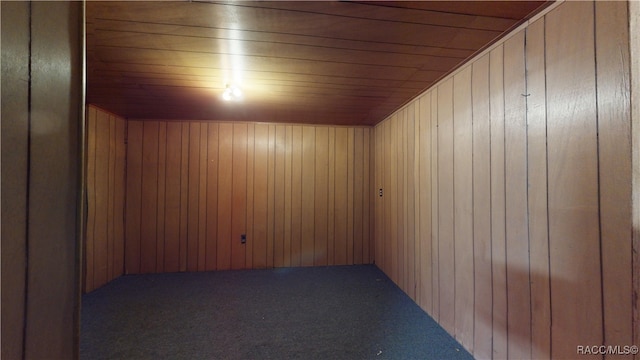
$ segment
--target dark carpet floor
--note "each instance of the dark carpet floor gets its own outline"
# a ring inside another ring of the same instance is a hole
[[[238,271],[136,275],[123,276],[82,298],[81,359],[93,360],[106,359],[473,359],[465,350],[375,266],[365,265]]]

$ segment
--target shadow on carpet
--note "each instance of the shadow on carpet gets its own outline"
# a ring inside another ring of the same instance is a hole
[[[137,275],[123,276],[82,298],[81,359],[393,359],[472,359],[471,355],[424,312],[383,273],[373,265],[344,266],[210,272]]]

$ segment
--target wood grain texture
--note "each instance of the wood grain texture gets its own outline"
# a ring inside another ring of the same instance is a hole
[[[546,16],[547,102],[547,126],[549,197],[549,230],[551,281],[552,339],[552,357],[574,357],[577,345],[584,343],[602,344],[602,292],[593,290],[601,287],[600,261],[598,177],[597,108],[594,43],[594,4],[583,2],[564,4]],[[583,25],[579,28],[571,25],[579,22]]]
[[[417,225],[418,224],[417,240],[419,244],[418,259],[416,260],[418,264],[419,304],[423,310],[429,313],[433,313],[433,250],[432,227],[432,161],[431,152],[432,144],[430,135],[431,133],[431,93],[420,98],[418,108],[418,117],[416,120],[416,133],[418,136],[418,142],[416,146],[418,166],[418,183],[417,187],[418,195]]]
[[[530,254],[531,306],[531,355],[532,359],[549,358],[551,345],[549,331],[551,324],[548,233],[547,190],[546,102],[544,50],[544,18],[530,25],[526,30],[527,115],[527,126],[528,202]]]
[[[88,107],[86,120],[87,142],[87,148],[86,152],[87,162],[86,168],[87,173],[86,177],[87,195],[87,218],[85,228],[86,233],[84,243],[84,291],[89,292],[95,289],[94,281],[95,253],[95,241],[94,237],[96,217],[95,201],[96,191],[95,171],[96,165],[96,129],[97,113],[98,109],[95,107]]]
[[[109,196],[109,132],[109,113],[102,112],[97,113],[96,125],[95,178],[95,218],[101,220],[94,222],[94,283],[97,288],[105,284],[108,278],[109,224],[109,214],[108,210]]]
[[[524,32],[519,32],[504,43],[505,120],[505,162],[506,224],[507,293],[508,309],[507,320],[508,342],[508,357],[525,359],[531,356],[530,296],[529,247],[528,227],[529,229],[527,187],[527,139],[526,106],[525,51]]]
[[[125,265],[125,274],[140,272],[140,259],[141,211],[142,203],[141,199],[142,173],[142,156],[143,122],[129,121],[127,135],[127,165],[126,216]]]
[[[439,258],[439,305],[439,323],[451,334],[457,335],[455,331],[455,264],[454,223],[454,150],[455,146],[453,116],[453,79],[449,79],[438,87],[438,192],[438,219],[439,223],[438,232]]]
[[[474,335],[474,248],[473,225],[473,131],[471,84],[472,67],[467,67],[453,77],[453,134],[454,138],[453,163],[454,234],[455,284],[455,331],[456,337],[460,343],[472,352]]]
[[[276,124],[187,121],[179,122],[146,120],[129,122],[141,128],[133,131],[131,153],[150,159],[142,164],[128,163],[135,168],[129,176],[143,176],[139,180],[129,179],[139,190],[145,181],[144,199],[128,204],[144,215],[145,232],[156,235],[138,256],[149,263],[147,271],[200,271],[322,265],[339,264],[368,263],[371,232],[366,194],[371,194],[370,143],[370,129],[360,128]],[[247,244],[241,244],[239,237],[247,234]],[[140,226],[134,219],[126,227]],[[146,169],[136,171],[136,166]]]
[[[492,357],[491,339],[492,335],[492,293],[491,270],[492,262],[491,239],[491,167],[490,156],[491,152],[489,71],[490,55],[485,55],[472,64],[471,86],[473,124],[472,144],[473,162],[472,166],[473,222],[473,250],[474,280],[474,340],[473,353],[476,358],[486,359]]]
[[[630,105],[629,40],[629,28],[627,23],[621,20],[629,18],[627,5],[623,2],[604,4],[596,2],[595,7],[597,94],[597,101],[600,210],[602,263],[602,282],[605,344],[637,344],[633,338],[633,309],[632,298],[627,295],[633,293],[632,286],[633,271],[632,262],[632,233],[627,230],[632,227],[631,202],[632,191],[631,176],[632,168],[631,153],[632,149]],[[622,359],[625,355],[613,356],[606,359]],[[635,331],[640,331],[636,322]]]
[[[632,147],[632,226],[633,230],[632,235],[633,251],[632,266],[633,282],[632,296],[636,299],[640,297],[640,262],[640,145],[640,129],[633,126],[631,131]],[[629,2],[629,30],[630,56],[631,102],[631,119],[632,123],[637,123],[640,118],[640,69],[640,35],[640,5],[636,2]],[[633,344],[640,344],[640,308],[639,303],[635,303],[633,309]],[[635,360],[640,359],[640,355],[635,355]]]
[[[431,221],[431,233],[432,255],[431,259],[432,269],[432,287],[433,291],[432,298],[433,316],[435,320],[439,322],[440,314],[440,290],[439,283],[440,279],[439,250],[439,195],[438,146],[438,138],[439,134],[438,127],[438,88],[435,88],[431,93],[430,105],[431,109],[431,124],[430,128],[431,154],[431,212],[432,216]]]
[[[504,136],[505,130],[504,108],[505,104],[504,95],[504,48],[502,44],[490,52],[490,110],[491,118],[490,122],[491,142],[491,219],[492,247],[492,269],[493,305],[492,309],[493,337],[493,358],[507,358],[507,298],[505,220],[505,172],[504,168],[505,160]]]

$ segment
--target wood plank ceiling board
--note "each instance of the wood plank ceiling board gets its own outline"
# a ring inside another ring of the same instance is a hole
[[[126,118],[182,120],[229,120],[350,125],[373,125],[432,85],[476,53],[548,5],[549,1],[523,1],[515,2],[482,1],[422,2],[262,1],[104,2],[92,1],[87,3],[87,101]],[[238,86],[243,94],[241,101],[227,102],[221,98],[226,86]]]

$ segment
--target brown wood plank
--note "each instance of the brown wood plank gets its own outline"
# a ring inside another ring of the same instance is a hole
[[[94,247],[95,253],[94,260],[95,264],[94,271],[94,279],[96,288],[103,285],[108,281],[109,228],[108,230],[109,176],[109,141],[110,137],[109,114],[100,110],[97,114],[96,125],[96,167],[95,180],[96,210],[95,214],[96,218],[94,233]]]
[[[392,173],[393,180],[395,180],[394,192],[395,200],[394,206],[395,222],[395,230],[393,234],[395,237],[392,247],[393,265],[395,273],[395,281],[398,286],[405,291],[404,262],[405,223],[404,208],[405,201],[404,190],[404,170],[405,166],[403,145],[406,144],[403,130],[406,118],[406,110],[401,110],[398,114],[394,122],[395,123],[393,136],[394,140],[393,148],[395,152],[392,159],[394,159],[396,168]]]
[[[355,166],[354,162],[355,144],[354,142],[355,138],[355,129],[349,126],[348,131],[347,158],[347,264],[353,264],[354,258],[354,179],[354,170]]]
[[[438,139],[439,135],[438,128],[438,89],[437,87],[430,91],[431,122],[430,124],[431,158],[431,212],[432,216],[431,220],[432,278],[432,315],[436,321],[440,322],[440,288],[439,283],[440,279],[439,242],[439,176],[438,166],[439,164],[438,149]]]
[[[97,113],[98,109],[90,106],[87,110],[86,128],[87,134],[87,188],[87,213],[85,242],[84,246],[85,250],[84,254],[85,258],[85,276],[84,291],[89,292],[95,289],[94,280],[95,254],[95,235],[96,211],[95,207],[96,195],[96,129]]]
[[[315,184],[314,201],[314,231],[313,254],[313,266],[326,266],[328,263],[327,249],[328,245],[328,202],[328,155],[329,127],[316,127],[315,132],[315,171],[314,180]]]
[[[505,120],[505,182],[506,204],[506,237],[508,317],[507,321],[508,341],[508,356],[525,359],[531,356],[530,280],[529,263],[529,250],[527,200],[527,140],[526,117],[526,90],[524,47],[524,30],[509,39],[504,45]]]
[[[217,233],[216,270],[227,270],[231,268],[232,234],[232,217],[233,199],[232,195],[233,177],[233,124],[229,123],[219,123],[219,146],[218,150],[219,162],[218,185],[218,220],[217,225],[218,229]]]
[[[267,202],[268,209],[267,216],[267,267],[271,268],[274,267],[274,256],[275,234],[275,165],[275,124],[269,124],[268,141],[268,161],[267,174],[268,178],[267,181],[268,185]]]
[[[395,132],[395,115],[386,120],[384,125],[385,161],[384,165],[385,169],[385,177],[384,181],[386,189],[384,193],[386,193],[384,216],[385,218],[385,234],[383,242],[384,250],[384,265],[385,273],[389,276],[392,281],[396,282],[396,268],[397,260],[394,260],[394,240],[397,244],[397,214],[397,210],[394,206],[396,202],[396,183],[395,179],[397,170],[395,156],[396,151],[395,147],[396,143]]]
[[[284,220],[283,239],[284,245],[283,262],[283,266],[287,267],[291,266],[292,216],[292,191],[291,187],[292,175],[292,126],[288,125],[284,127],[283,151],[284,183]]]
[[[135,274],[140,272],[140,252],[141,210],[142,164],[142,149],[143,123],[139,121],[129,121],[127,135],[127,163],[126,218],[125,265],[125,274]]]
[[[302,207],[301,222],[302,226],[301,231],[301,266],[313,266],[313,261],[314,240],[315,232],[314,224],[315,214],[315,198],[314,194],[315,190],[315,127],[309,126],[303,126],[302,131],[302,190],[301,195]]]
[[[362,201],[362,226],[363,232],[362,236],[363,240],[362,247],[362,263],[367,264],[371,264],[373,239],[371,230],[372,224],[371,218],[373,213],[371,205],[372,193],[372,177],[373,173],[372,168],[372,158],[374,153],[372,150],[372,128],[365,128],[363,131],[363,172]]]
[[[354,128],[354,186],[353,223],[354,227],[353,236],[353,264],[363,264],[363,247],[364,243],[363,238],[363,226],[364,222],[363,215],[363,200],[365,188],[364,185],[364,128]]]
[[[598,119],[600,207],[602,261],[604,328],[604,340],[606,344],[633,344],[633,325],[632,284],[632,240],[631,205],[632,193],[631,180],[632,176],[631,145],[630,91],[629,56],[629,26],[623,19],[628,19],[628,8],[624,2],[613,2],[608,4],[596,3],[595,8]],[[606,356],[606,358],[625,358],[621,356]],[[635,327],[637,333],[639,328],[637,323]]]
[[[285,137],[286,127],[283,125],[276,125],[275,132],[275,151],[274,164],[275,168],[274,183],[274,259],[274,267],[281,267],[285,266],[284,262],[285,256],[285,179]]]
[[[336,160],[335,145],[336,139],[335,135],[336,131],[336,127],[329,127],[328,132],[328,195],[328,203],[327,208],[328,208],[327,231],[327,265],[335,265],[335,186]]]
[[[188,226],[187,249],[187,271],[198,271],[199,223],[200,181],[200,156],[201,124],[198,122],[189,122],[189,146],[188,169]]]
[[[116,240],[114,250],[114,272],[115,276],[123,275],[124,267],[125,221],[125,201],[126,181],[125,177],[126,155],[126,150],[125,135],[127,123],[125,119],[121,118],[117,118],[116,125],[116,146],[115,191],[114,195],[115,199],[114,205],[115,209],[114,220],[115,221],[114,228],[115,236]]]
[[[550,333],[551,323],[549,267],[547,196],[546,100],[544,50],[544,17],[528,26],[526,33],[527,109],[527,124],[528,200],[530,256],[531,300],[531,354],[533,359],[550,358]]]
[[[348,132],[346,128],[338,127],[335,130],[335,190],[334,194],[335,198],[334,221],[335,227],[334,253],[335,265],[347,265],[347,171],[348,163],[347,158],[348,136]]]
[[[180,270],[180,228],[181,224],[180,220],[181,200],[181,170],[182,124],[174,122],[167,122],[166,151],[166,177],[165,186],[166,190],[165,205],[165,222],[164,226],[165,230],[164,263],[163,269],[167,272],[176,272]]]
[[[431,92],[420,98],[417,105],[416,132],[417,136],[416,147],[418,167],[417,197],[416,224],[418,228],[416,235],[416,240],[418,245],[417,280],[419,291],[417,295],[420,307],[429,314],[433,314],[433,284],[432,215],[431,211],[432,201],[432,190],[431,177],[432,173],[431,150]]]
[[[141,217],[140,230],[141,235],[140,256],[140,273],[151,273],[156,271],[157,231],[158,169],[158,135],[159,125],[157,121],[143,122],[142,157]]]
[[[473,178],[473,232],[474,296],[474,338],[473,353],[476,358],[492,358],[492,291],[491,270],[492,264],[491,253],[491,155],[490,122],[489,55],[485,55],[474,62],[472,66],[472,85],[473,143],[473,162],[472,166]]]
[[[231,256],[231,269],[244,269],[246,265],[245,263],[246,245],[241,243],[241,235],[246,235],[246,231],[247,177],[247,140],[248,128],[247,124],[233,124],[233,153],[232,164],[233,168],[232,189],[232,193]]]
[[[415,207],[417,203],[416,178],[419,170],[416,163],[415,149],[416,145],[416,106],[419,102],[414,102],[407,107],[407,129],[406,134],[407,144],[406,155],[407,161],[406,184],[407,188],[406,207],[407,211],[406,215],[407,219],[407,240],[405,249],[406,257],[406,272],[408,295],[415,301],[417,300],[416,267],[416,255],[418,247],[416,245],[416,209]]]
[[[219,136],[218,138],[219,127],[219,123],[209,123],[207,130],[207,180],[206,197],[207,201],[206,214],[206,238],[204,251],[205,253],[205,271],[211,271],[217,269],[217,250],[218,228],[218,183],[219,163],[218,154]]]
[[[167,156],[166,152],[167,144],[167,122],[159,122],[158,135],[158,158],[157,177],[157,202],[156,243],[156,267],[155,272],[164,272],[165,229],[166,220],[165,216],[166,210],[166,174]]]
[[[503,44],[490,51],[490,77],[489,81],[490,91],[490,106],[491,122],[490,126],[491,142],[491,219],[492,245],[493,321],[493,358],[507,358],[507,298],[506,275],[505,210],[505,176],[504,163],[505,159],[504,144],[504,77],[503,73],[504,55]]]
[[[265,124],[255,124],[254,178],[253,176],[254,188],[253,194],[254,200],[253,231],[253,268],[263,268],[267,267],[267,214],[268,210],[267,201],[268,147],[269,126]]]
[[[374,149],[375,153],[374,158],[375,163],[374,168],[375,177],[374,182],[374,210],[375,216],[374,225],[375,251],[374,262],[377,267],[384,270],[384,235],[385,231],[384,202],[384,178],[385,174],[384,163],[384,121],[373,128],[375,141]],[[381,190],[383,196],[379,195]]]
[[[633,297],[640,295],[640,259],[640,185],[640,145],[640,129],[636,126],[631,129],[632,149],[632,224],[633,228],[632,237],[632,247],[633,251],[632,266]],[[636,2],[629,2],[628,11],[629,11],[630,77],[630,85],[632,97],[631,104],[631,122],[637,122],[640,118],[640,73],[638,69],[640,69],[640,30],[640,4]],[[640,331],[636,330],[640,327],[640,306],[634,306],[633,311],[633,344],[640,344]],[[640,355],[635,354],[635,360],[640,359]]]
[[[247,190],[246,219],[246,231],[247,241],[245,245],[246,248],[245,253],[245,265],[247,269],[252,269],[253,267],[254,232],[254,174],[255,140],[255,124],[249,123],[247,126],[247,182],[246,186]]]
[[[115,277],[113,269],[115,236],[114,231],[114,225],[115,219],[114,215],[115,171],[115,151],[116,143],[115,124],[116,120],[114,116],[110,114],[109,117],[109,135],[108,144],[109,148],[108,167],[108,206],[106,222],[107,222],[107,248],[107,281],[111,281]]]
[[[453,158],[454,192],[454,215],[455,303],[455,331],[456,339],[467,349],[473,353],[474,328],[474,280],[473,201],[473,129],[471,83],[472,66],[467,66],[454,76],[453,83],[453,118],[454,154]]]
[[[207,185],[208,142],[208,124],[203,122],[200,126],[199,155],[199,185],[198,225],[197,266],[198,271],[205,271],[206,267],[206,247],[207,225]]]
[[[438,213],[439,274],[439,324],[452,335],[458,335],[455,331],[455,276],[454,227],[454,171],[453,167],[454,155],[453,96],[453,79],[449,78],[438,87],[438,155]]]
[[[562,4],[546,16],[546,62],[554,66],[547,66],[547,124],[549,205],[549,228],[552,325],[551,342],[551,356],[555,358],[573,357],[579,344],[603,344],[602,303],[601,292],[592,290],[601,288],[598,201],[597,100],[596,96],[593,3],[572,2]]]
[[[291,183],[292,215],[291,231],[292,235],[291,242],[291,266],[301,266],[301,254],[302,220],[301,216],[302,210],[302,150],[302,126],[292,126],[292,179]]]
[[[180,177],[180,237],[179,246],[180,271],[187,271],[187,257],[188,231],[189,219],[188,215],[189,209],[188,205],[189,195],[189,163],[190,141],[190,127],[188,122],[182,123],[181,136],[181,159],[180,164],[181,168]]]

